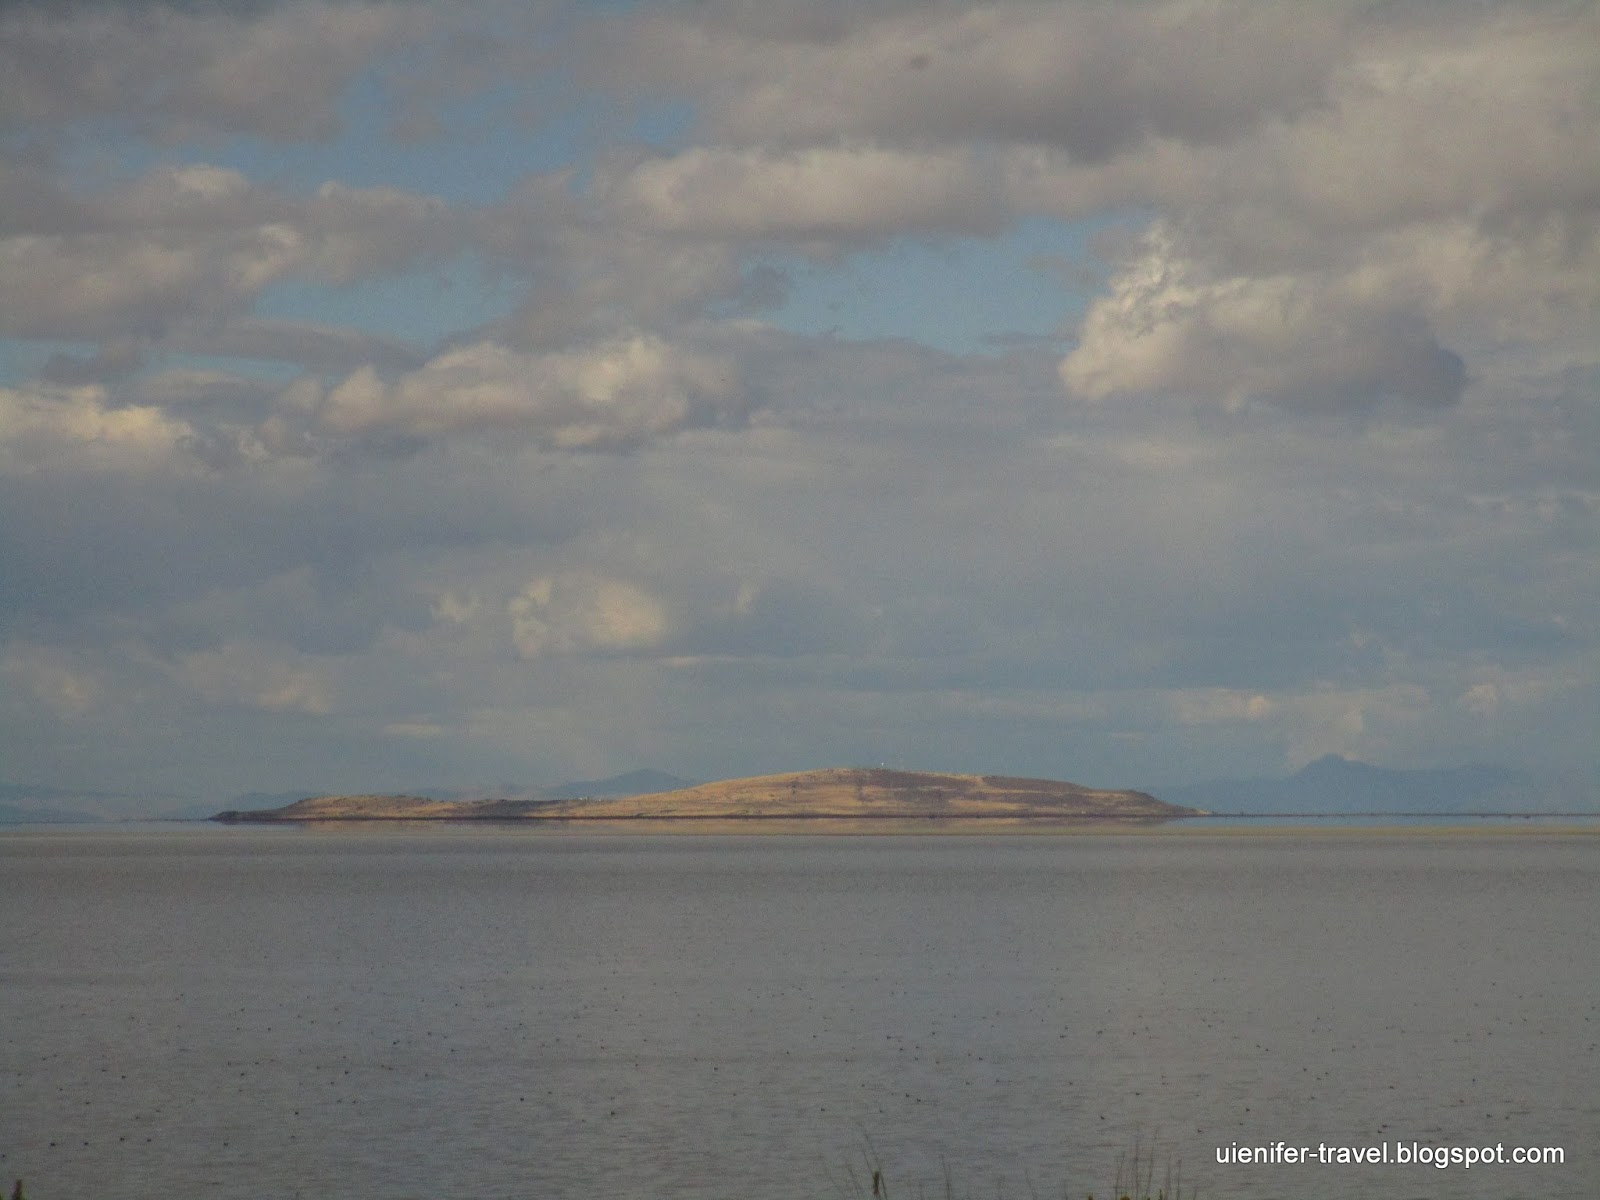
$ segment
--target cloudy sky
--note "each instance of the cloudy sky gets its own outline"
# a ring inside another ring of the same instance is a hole
[[[0,781],[204,798],[260,790],[547,782],[651,766],[698,778],[876,762],[1146,786],[1286,771],[1332,751],[1387,765],[1595,768],[1600,703],[1600,8],[1592,3],[880,3],[810,0],[514,4],[247,0],[234,4],[85,3],[0,5]]]

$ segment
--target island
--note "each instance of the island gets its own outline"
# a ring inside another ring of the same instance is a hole
[[[222,822],[293,823],[360,821],[758,822],[847,821],[1054,823],[1106,823],[1148,824],[1204,814],[1203,810],[1170,804],[1140,791],[1089,788],[1061,781],[1008,776],[916,772],[879,768],[833,768],[726,780],[664,792],[606,798],[443,800],[407,795],[339,795],[308,798],[279,808],[222,812],[211,819]]]

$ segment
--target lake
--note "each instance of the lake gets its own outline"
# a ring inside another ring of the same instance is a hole
[[[896,1196],[961,1195],[1108,1195],[1119,1158],[1138,1140],[1207,1197],[1573,1197],[1600,1194],[1600,835],[1531,829],[1195,829],[1082,836],[779,836],[611,835],[502,827],[273,829],[197,825],[132,831],[38,830],[0,834],[0,1180],[25,1179],[32,1200],[109,1197],[838,1197],[864,1194],[875,1162]],[[1217,1149],[1290,1146],[1562,1147],[1562,1165],[1218,1164]]]

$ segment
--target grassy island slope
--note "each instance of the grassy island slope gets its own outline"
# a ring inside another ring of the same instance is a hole
[[[855,768],[834,768],[721,781],[672,791],[619,798],[534,801],[519,800],[441,801],[422,797],[386,795],[326,796],[303,800],[279,809],[222,813],[215,819],[227,821],[293,822],[343,820],[694,820],[936,818],[953,819],[1160,820],[1197,814],[1198,810],[1169,804],[1141,792],[1094,789],[1052,780]]]

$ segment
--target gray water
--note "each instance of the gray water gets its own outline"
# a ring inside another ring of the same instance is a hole
[[[38,831],[0,835],[0,1180],[26,1179],[29,1197],[830,1197],[862,1194],[875,1161],[896,1196],[956,1196],[1107,1195],[1118,1160],[1138,1138],[1206,1197],[1594,1197],[1600,1184],[1600,837],[1539,832],[1296,831],[1067,837],[802,837],[599,836],[482,829],[170,829],[148,832]],[[1217,1146],[1288,1143],[1561,1146],[1564,1166],[1220,1166]]]

